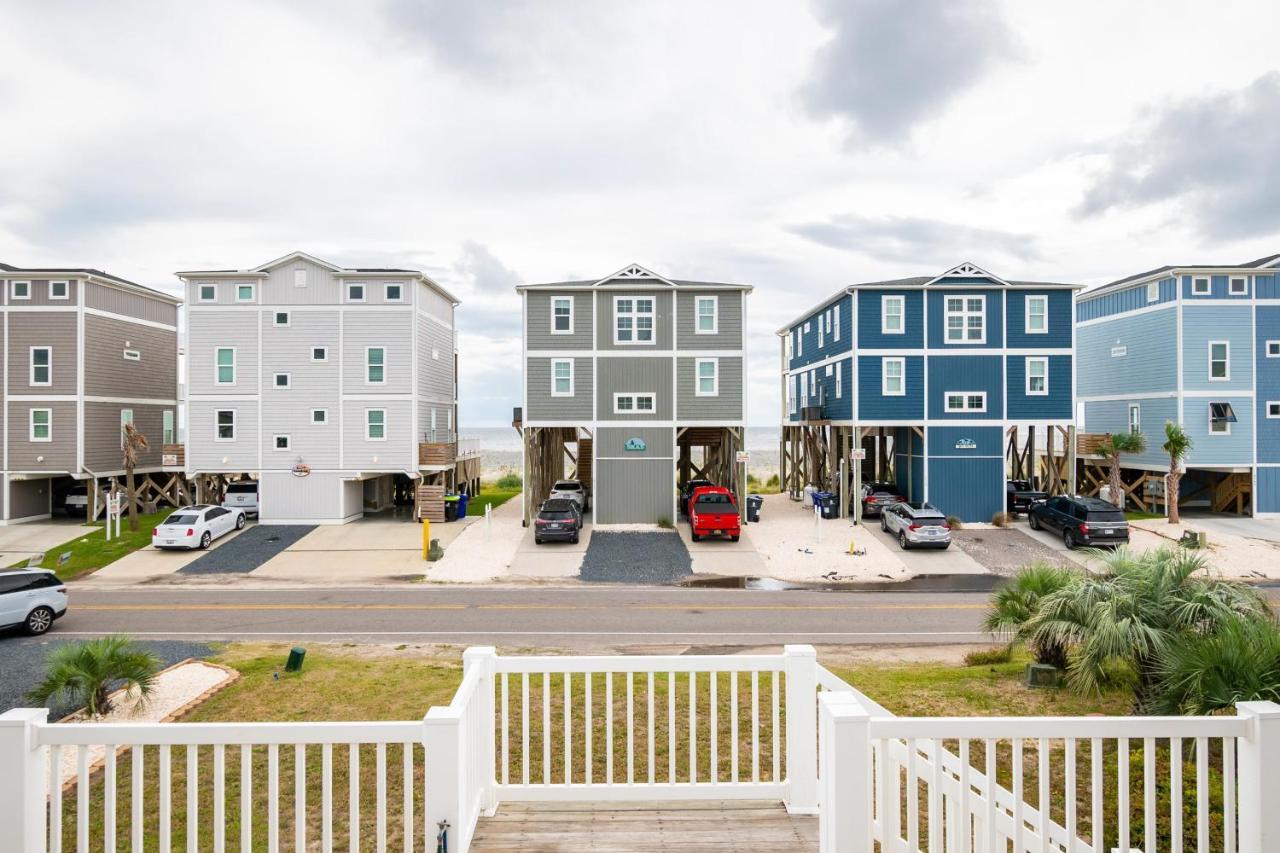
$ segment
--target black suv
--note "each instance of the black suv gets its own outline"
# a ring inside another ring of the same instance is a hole
[[[553,498],[543,502],[534,521],[534,534],[535,544],[541,544],[546,541],[555,539],[578,543],[582,523],[582,515],[576,501],[566,498]]]
[[[1058,496],[1033,505],[1027,515],[1031,529],[1049,529],[1060,533],[1067,548],[1106,546],[1116,546],[1129,543],[1129,526],[1122,510],[1107,502],[1096,498]]]

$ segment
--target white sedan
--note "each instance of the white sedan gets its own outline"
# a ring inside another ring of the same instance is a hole
[[[213,540],[234,530],[241,530],[246,525],[246,514],[242,511],[229,509],[219,506],[197,505],[179,508],[153,530],[152,545],[159,549],[181,548],[188,549],[206,549]]]

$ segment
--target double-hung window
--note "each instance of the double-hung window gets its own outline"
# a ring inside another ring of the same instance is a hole
[[[223,347],[216,349],[215,360],[215,380],[217,385],[230,385],[236,383],[236,348]]]
[[[1026,334],[1044,334],[1048,332],[1048,296],[1041,294],[1036,295],[1027,295],[1025,303],[1026,307],[1025,326]]]
[[[215,413],[215,441],[234,441],[236,436],[236,414],[235,410],[217,410]]]
[[[842,399],[842,364],[837,362],[834,366],[835,369],[834,374],[835,398]]]
[[[985,296],[947,296],[945,303],[945,320],[946,326],[945,337],[946,343],[973,344],[985,344]]]
[[[51,408],[34,408],[30,410],[29,433],[29,439],[33,442],[51,442]]]
[[[552,334],[573,334],[573,297],[553,297],[552,302]]]
[[[901,295],[888,295],[882,297],[881,303],[882,315],[882,334],[904,334],[904,311],[905,297]]]
[[[696,296],[696,320],[695,333],[700,334],[716,334],[718,330],[718,296]]]
[[[30,348],[30,368],[29,385],[34,386],[48,386],[52,384],[52,348],[47,346],[36,346]]]
[[[986,392],[946,392],[945,397],[945,411],[950,413],[967,412],[986,412]]]
[[[1128,409],[1128,429],[1130,433],[1136,435],[1141,434],[1141,411],[1140,404],[1129,404]]]
[[[366,409],[366,439],[372,441],[384,441],[386,438],[386,409]]]
[[[901,357],[887,357],[882,360],[882,395],[887,396],[905,396],[905,359]]]
[[[175,443],[174,410],[163,410],[162,438],[163,444],[168,445]]]
[[[619,393],[614,395],[614,414],[653,414],[656,409],[656,401],[654,393]]]
[[[654,297],[620,297],[615,297],[615,344],[654,344]]]
[[[1230,344],[1226,341],[1212,341],[1208,342],[1209,381],[1230,381],[1229,359]]]
[[[790,375],[787,382],[788,411],[793,414],[797,412],[798,401],[797,388],[797,377],[794,375]]]
[[[574,361],[570,359],[552,359],[552,383],[551,396],[556,397],[570,397],[574,395]]]
[[[795,335],[795,344],[794,351],[797,358],[803,356],[803,334],[801,329],[797,328],[794,333]]]
[[[124,449],[126,442],[126,427],[134,423],[134,413],[132,409],[122,409],[120,412],[120,434],[121,448]]]
[[[695,363],[696,367],[696,396],[718,396],[718,358],[698,358]]]
[[[1026,362],[1026,395],[1043,396],[1048,394],[1048,357],[1027,357]]]
[[[386,352],[384,347],[366,347],[366,385],[381,385],[386,383]]]

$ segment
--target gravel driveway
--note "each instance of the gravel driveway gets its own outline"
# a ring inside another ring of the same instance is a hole
[[[583,581],[649,584],[665,584],[672,583],[692,574],[692,559],[680,536],[674,531],[648,532],[603,532],[597,528],[593,533],[582,563],[579,576]]]
[[[31,707],[31,703],[23,697],[43,679],[45,660],[54,647],[69,641],[58,639],[56,626],[48,635],[41,637],[27,637],[12,631],[0,632],[0,703],[0,711],[15,707]],[[166,667],[188,658],[205,658],[213,652],[208,644],[179,641],[136,641],[159,658]],[[55,720],[76,709],[55,698],[49,703],[51,720]]]
[[[249,573],[285,550],[315,529],[313,525],[257,525],[243,531],[233,539],[210,551],[178,570],[178,574],[189,575],[235,573]]]
[[[1033,562],[1039,561],[1071,568],[1077,566],[1070,559],[1033,538],[1017,528],[984,528],[952,530],[953,543],[990,572],[1010,576],[1017,570]]]

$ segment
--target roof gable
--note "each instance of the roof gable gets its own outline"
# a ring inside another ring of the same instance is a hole
[[[972,278],[984,278],[995,284],[1005,287],[1011,286],[1009,282],[969,262],[965,262],[926,282],[924,286],[945,285],[950,283],[961,284],[973,284]]]
[[[614,273],[593,283],[592,287],[598,287],[615,281],[644,280],[656,281],[671,287],[676,286],[674,282],[649,270],[641,265],[633,263]]]
[[[343,268],[301,251],[295,251],[286,255],[267,262],[253,269],[254,272],[264,272],[284,264],[301,259],[328,269],[333,272],[339,272]]]

